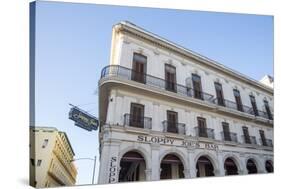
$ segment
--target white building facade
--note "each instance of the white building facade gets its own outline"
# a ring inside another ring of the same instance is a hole
[[[205,176],[244,175],[246,174],[273,172],[273,89],[209,59],[175,44],[128,22],[121,22],[113,27],[110,65],[102,70],[99,86],[100,148],[100,166],[98,184],[121,182],[201,177]]]

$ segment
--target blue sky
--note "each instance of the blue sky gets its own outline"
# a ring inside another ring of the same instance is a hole
[[[49,2],[38,1],[36,9],[36,76],[35,80],[36,126],[52,126],[66,132],[74,149],[77,158],[98,156],[98,132],[88,132],[74,126],[74,122],[68,119],[69,103],[76,105],[89,104],[80,107],[98,117],[98,96],[96,92],[101,69],[109,63],[112,26],[120,21],[127,20],[145,29],[229,67],[257,80],[261,79],[266,74],[273,75],[273,16],[267,16],[191,11],[113,6],[108,6],[88,4]],[[93,161],[76,161],[78,169],[78,177],[77,184],[91,184]],[[99,161],[97,161],[96,180],[98,176]]]

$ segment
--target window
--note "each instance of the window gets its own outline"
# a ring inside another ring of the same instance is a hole
[[[133,65],[131,79],[138,82],[145,83],[146,83],[146,71],[147,57],[143,55],[136,53],[134,53],[133,58]]]
[[[251,142],[248,129],[248,128],[244,126],[242,127],[244,136],[245,143],[251,144]]]
[[[227,122],[222,122],[223,132],[224,136],[224,140],[227,141],[231,141],[231,139],[229,125]]]
[[[130,126],[138,127],[143,128],[144,126],[144,105],[133,103],[131,103],[130,118]]]
[[[45,139],[42,145],[42,148],[45,148],[46,147],[48,143],[48,139]]]
[[[35,164],[34,159],[30,159],[31,165],[34,166]]]
[[[198,126],[198,133],[199,137],[208,137],[207,133],[206,120],[205,118],[199,117],[197,118]]]
[[[171,132],[176,133],[178,132],[177,128],[178,120],[178,116],[177,112],[169,111],[167,111],[167,132]]]
[[[220,83],[216,82],[215,83],[215,87],[217,99],[218,105],[225,106],[225,104],[223,94],[222,85]]]
[[[269,105],[267,100],[264,100],[264,104],[267,115],[268,115],[268,119],[272,119],[270,120],[274,119],[272,118],[271,109],[270,111]]]
[[[252,95],[250,95],[250,100],[252,105],[253,111],[253,113],[256,115],[254,116],[259,116],[257,107],[255,97]]]
[[[174,66],[167,64],[165,64],[165,86],[166,90],[174,92],[176,92],[176,68]]]
[[[201,81],[201,77],[196,74],[192,74],[192,78],[194,93],[194,97],[198,99],[202,99],[203,100],[202,88]]]
[[[259,130],[260,135],[262,144],[263,146],[267,146],[267,144],[264,132],[263,130]]]
[[[37,162],[37,166],[40,166],[42,162],[42,160],[38,160]]]
[[[243,107],[241,99],[239,90],[235,89],[233,91],[236,103],[237,109],[238,111],[242,111],[243,113]]]

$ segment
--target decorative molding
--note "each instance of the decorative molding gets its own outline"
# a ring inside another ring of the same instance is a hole
[[[220,65],[216,62],[203,56],[188,50],[189,49],[182,48],[177,45],[173,43],[167,42],[167,40],[157,36],[154,34],[150,32],[146,32],[137,26],[133,26],[129,24],[123,23],[120,24],[115,26],[116,28],[116,32],[121,31],[128,35],[130,35],[134,37],[144,41],[158,47],[177,54],[177,55],[182,57],[185,58],[190,58],[194,60],[197,60],[200,65],[205,66],[209,66],[213,69],[217,71],[218,70],[229,76],[233,77],[235,81],[237,79],[242,81],[243,82],[247,82],[254,86],[271,94],[273,93],[273,90],[269,88],[264,86],[257,81],[254,80],[246,76],[245,76],[238,72],[225,67]]]
[[[226,79],[224,79],[226,83],[228,83],[230,82]]]
[[[155,106],[160,106],[160,103],[158,102],[153,101],[152,104]]]
[[[144,49],[139,47],[137,51],[138,53],[143,54],[144,50]]]
[[[153,52],[156,56],[160,55],[160,52],[157,50],[153,50]]]

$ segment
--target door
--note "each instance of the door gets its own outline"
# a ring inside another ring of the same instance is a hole
[[[134,53],[133,60],[132,78],[132,80],[142,83],[146,83],[146,71],[147,57],[143,55],[136,53]]]
[[[171,164],[161,163],[161,170],[160,179],[171,179],[172,177],[172,171]]]

